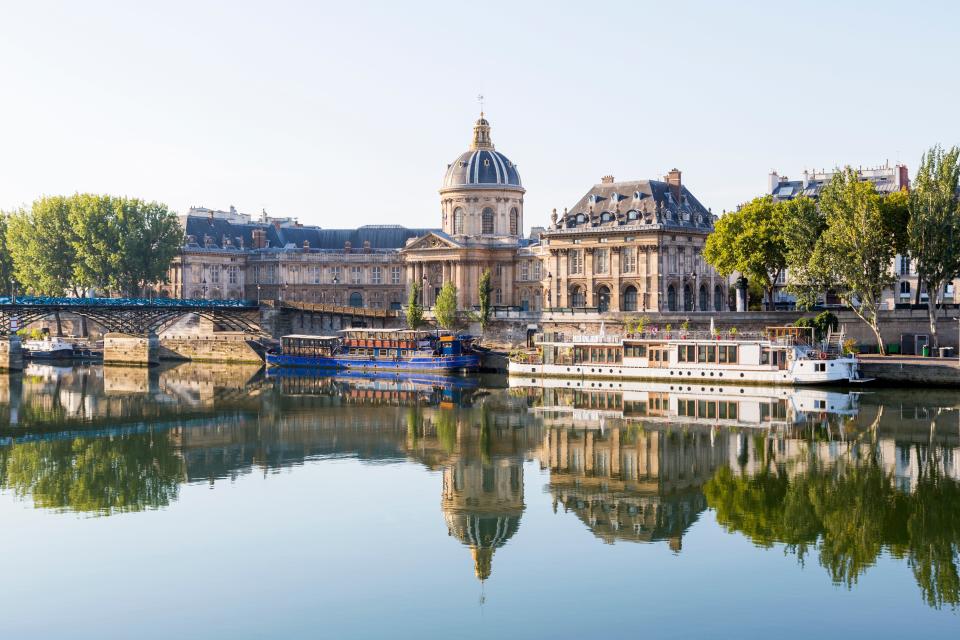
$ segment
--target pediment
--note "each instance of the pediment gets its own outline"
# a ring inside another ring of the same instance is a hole
[[[433,233],[429,233],[424,236],[417,239],[403,249],[406,251],[431,250],[441,249],[462,248],[462,245],[449,238]]]

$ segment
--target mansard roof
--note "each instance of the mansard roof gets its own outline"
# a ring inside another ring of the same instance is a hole
[[[254,231],[262,230],[270,248],[282,248],[291,245],[302,248],[306,240],[310,249],[333,249],[342,250],[348,241],[353,249],[361,249],[367,241],[371,249],[400,249],[411,238],[419,237],[436,230],[425,228],[408,228],[397,225],[368,225],[353,229],[325,229],[315,226],[285,225],[253,222],[241,223],[208,216],[187,216],[184,222],[186,236],[193,236],[195,243],[201,247],[225,249],[252,249],[254,245]]]
[[[549,226],[547,233],[568,230],[604,229],[625,226],[658,224],[670,228],[709,231],[713,229],[714,217],[685,186],[680,185],[677,196],[668,182],[656,180],[639,180],[622,182],[605,182],[595,185],[571,208]]]

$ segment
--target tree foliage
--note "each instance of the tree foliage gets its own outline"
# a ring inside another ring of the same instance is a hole
[[[855,171],[848,167],[836,174],[820,195],[819,206],[824,225],[822,231],[813,244],[812,252],[807,256],[800,250],[789,253],[791,275],[787,288],[797,295],[801,306],[810,306],[823,292],[832,291],[863,321],[870,327],[875,336],[880,353],[885,351],[879,327],[879,313],[884,289],[891,286],[895,281],[890,268],[895,252],[895,239],[888,229],[884,217],[885,211],[881,197],[870,182],[861,181]]]
[[[720,218],[705,244],[704,257],[721,275],[728,276],[736,271],[762,284],[769,304],[772,309],[775,284],[787,265],[786,256],[787,249],[784,234],[784,207],[768,196],[755,199],[734,212],[728,213]]]
[[[127,295],[140,295],[147,286],[166,280],[168,270],[182,243],[183,231],[175,215],[162,204],[134,199],[92,194],[75,194],[71,196],[44,197],[35,201],[29,210],[21,210],[10,216],[6,234],[16,278],[28,291],[43,295],[81,294],[85,289],[95,288],[105,292],[114,291]]]
[[[423,309],[420,298],[421,294],[421,288],[419,283],[413,282],[408,295],[408,302],[406,312],[406,318],[409,329],[418,329],[424,324],[423,313]]]
[[[438,325],[447,330],[452,330],[456,328],[458,324],[458,315],[457,288],[452,281],[447,280],[443,285],[434,305],[434,314]]]
[[[924,154],[914,181],[914,187],[908,198],[909,220],[907,224],[907,248],[915,266],[919,282],[925,286],[928,293],[927,304],[932,347],[938,346],[936,313],[939,299],[945,285],[953,280],[960,271],[960,202],[957,197],[960,186],[960,149],[954,147],[945,153],[940,147],[934,147]]]
[[[479,311],[478,319],[481,326],[481,333],[485,332],[490,320],[492,312],[491,297],[492,288],[491,281],[491,273],[489,267],[481,273],[478,285]]]
[[[7,239],[7,231],[10,214],[5,212],[0,211],[0,295],[9,296],[12,294],[17,282],[14,272],[14,267],[10,252],[8,248]]]

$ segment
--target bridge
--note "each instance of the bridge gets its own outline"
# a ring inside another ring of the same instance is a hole
[[[296,330],[309,333],[317,331],[325,331],[356,326],[359,321],[363,326],[376,327],[386,327],[389,322],[398,318],[402,315],[400,311],[391,309],[379,309],[328,304],[317,304],[294,301],[284,301],[262,300],[262,306],[276,309],[287,315],[295,315],[299,317],[299,327],[295,326],[292,316],[290,322],[291,333]]]
[[[27,296],[15,298],[0,297],[0,336],[7,336],[30,324],[46,317],[60,313],[70,313],[87,319],[101,326],[105,331],[138,335],[157,333],[186,315],[193,314],[211,321],[225,330],[261,334],[259,304],[250,301],[222,300],[119,298],[72,298]]]

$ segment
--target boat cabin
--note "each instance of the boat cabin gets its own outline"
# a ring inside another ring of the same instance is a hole
[[[343,335],[342,344],[344,353],[351,356],[398,357],[410,356],[425,349],[430,349],[430,340],[433,336],[432,332],[420,330],[386,329],[350,329],[341,331]]]
[[[281,343],[282,351],[285,355],[307,357],[328,357],[334,355],[336,349],[339,344],[340,340],[337,336],[293,335],[281,336]]]

